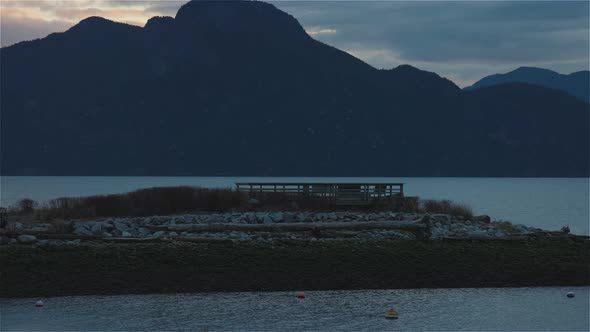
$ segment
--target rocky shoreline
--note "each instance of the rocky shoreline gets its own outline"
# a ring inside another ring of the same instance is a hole
[[[469,219],[443,214],[334,212],[330,213],[286,212],[234,212],[110,219],[31,224],[11,223],[3,233],[0,248],[0,262],[3,268],[0,297],[57,296],[69,295],[187,292],[357,289],[391,288],[590,285],[590,241],[588,237],[495,221],[484,215]]]
[[[302,212],[234,212],[232,213],[211,213],[125,218],[109,218],[100,220],[82,221],[67,221],[59,227],[51,223],[31,224],[15,223],[12,227],[2,238],[1,244],[68,245],[78,245],[87,240],[127,241],[138,240],[185,240],[198,239],[271,242],[278,240],[321,241],[333,241],[432,240],[447,238],[480,238],[553,237],[568,236],[560,231],[549,231],[523,225],[513,225],[507,222],[492,222],[490,216],[476,216],[471,219],[445,214],[428,214],[385,212],[375,213],[341,212],[322,213]]]

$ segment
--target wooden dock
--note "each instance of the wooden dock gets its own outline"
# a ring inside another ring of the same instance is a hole
[[[303,198],[325,199],[336,205],[349,206],[370,205],[377,202],[390,200],[396,198],[403,197],[403,183],[300,183],[286,182],[268,183],[256,182],[254,183],[236,183],[237,191],[248,193],[250,197],[254,198],[266,195],[279,194]]]

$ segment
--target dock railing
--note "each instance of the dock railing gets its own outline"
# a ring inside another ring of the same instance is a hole
[[[238,191],[248,193],[250,197],[254,198],[266,195],[279,194],[303,198],[308,198],[325,199],[336,205],[368,205],[378,201],[382,201],[392,199],[398,197],[403,197],[403,183],[305,183],[279,182],[275,183],[265,182],[253,182],[249,183],[236,183],[236,187]]]

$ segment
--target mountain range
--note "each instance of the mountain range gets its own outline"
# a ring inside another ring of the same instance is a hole
[[[575,72],[567,75],[558,73],[547,69],[531,67],[521,67],[505,74],[496,74],[485,77],[469,87],[464,88],[467,90],[473,90],[478,88],[491,86],[506,83],[527,83],[560,90],[570,94],[585,102],[590,102],[590,71],[587,70]]]
[[[257,175],[290,176],[589,176],[589,105],[562,91],[529,84],[507,83],[465,91],[441,76],[406,65],[381,71],[342,51],[311,38],[294,17],[267,3],[255,1],[191,1],[180,8],[175,17],[154,17],[142,28],[95,17],[88,18],[63,33],[54,33],[42,39],[18,43],[1,49],[1,175]]]

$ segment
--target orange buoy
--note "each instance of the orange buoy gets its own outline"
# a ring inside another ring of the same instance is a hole
[[[390,319],[398,319],[399,313],[397,310],[392,309],[385,311],[385,318]]]
[[[305,297],[305,296],[304,292],[301,292],[297,293],[296,297],[300,299],[306,298]]]

